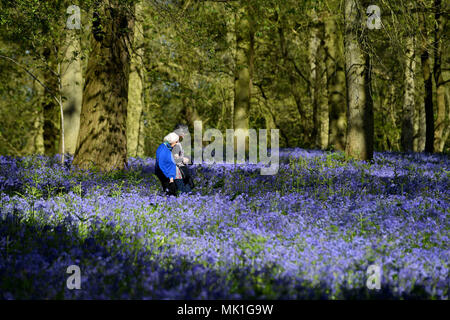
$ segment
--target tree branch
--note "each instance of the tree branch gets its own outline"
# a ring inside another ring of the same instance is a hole
[[[54,92],[38,79],[37,76],[36,76],[24,66],[14,59],[0,54],[0,58],[11,61],[12,62],[21,68],[26,72],[35,80],[45,89],[58,101]]]

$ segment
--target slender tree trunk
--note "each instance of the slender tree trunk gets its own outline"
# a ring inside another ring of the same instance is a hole
[[[144,38],[143,33],[142,24],[138,22],[141,18],[142,12],[142,4],[138,3],[136,6],[136,13],[137,19],[134,30],[134,41],[133,45],[134,49],[134,53],[131,59],[131,63],[129,83],[128,101],[127,120],[127,144],[128,156],[133,157],[138,156],[138,147],[141,121],[143,110],[143,82],[144,80],[142,56],[143,58],[143,42]]]
[[[82,83],[81,60],[79,54],[81,48],[77,30],[66,30],[67,36],[66,35],[67,48],[63,64],[62,65],[62,73],[61,77],[62,85],[62,90],[64,110],[65,148],[65,152],[72,154],[76,153],[75,152],[79,129],[82,98]]]
[[[414,151],[418,152],[423,152],[425,148],[426,134],[426,122],[425,109],[423,108],[423,104],[416,104],[416,108],[417,121],[416,126],[417,140],[416,138],[417,144]]]
[[[326,53],[327,81],[329,106],[330,110],[329,119],[329,145],[335,149],[345,151],[346,129],[346,92],[344,63],[341,54],[341,49],[342,37],[337,27],[336,21],[333,17],[329,17],[325,23],[325,47]]]
[[[442,0],[434,0],[434,7],[436,11],[435,16],[434,44],[433,48],[434,54],[434,63],[433,72],[436,88],[436,96],[437,114],[436,125],[434,135],[434,152],[442,152],[445,144],[444,133],[445,129],[449,127],[449,121],[446,117],[445,90],[444,81],[442,71],[442,45],[443,39],[442,39],[444,28],[444,17],[442,14]]]
[[[136,156],[142,158],[145,156],[145,142],[146,138],[145,129],[146,118],[144,110],[141,114],[139,121],[139,131],[137,147],[137,152]],[[146,108],[145,105],[145,99],[144,102],[144,109]]]
[[[318,147],[323,150],[328,149],[329,133],[329,111],[328,98],[327,81],[327,77],[325,63],[325,57],[323,37],[321,39],[321,44],[319,52],[319,68],[320,72],[318,76],[318,82],[322,90],[316,91],[318,100],[318,110],[319,126],[318,143]],[[321,33],[323,36],[323,28]]]
[[[34,146],[30,149],[34,150],[31,153],[43,155],[45,153],[43,133],[43,122],[44,124],[43,114],[42,103],[40,103],[40,107],[36,109],[35,113],[34,128],[34,134],[31,143]],[[33,90],[38,98],[37,101],[42,101],[44,94],[44,88],[39,84],[35,81],[33,81]]]
[[[429,55],[429,39],[427,39],[427,32],[426,19],[422,13],[421,18],[421,25],[422,33],[425,38],[423,39],[422,44],[421,63],[424,83],[425,95],[424,100],[424,104],[426,123],[426,131],[425,152],[432,153],[434,150],[434,121],[433,100],[432,81],[430,56]]]
[[[97,2],[95,10],[92,31],[91,48],[83,92],[83,100],[80,121],[80,130],[77,142],[77,147],[73,164],[83,169],[94,166],[100,170],[105,171],[125,168],[127,161],[127,146],[126,127],[128,92],[130,65],[129,39],[133,39],[134,17],[131,1],[121,1],[115,0],[110,2],[102,1]]]
[[[236,63],[234,91],[235,91],[234,108],[234,129],[239,130],[238,134],[246,135],[248,133],[249,125],[249,115],[251,99],[252,83],[253,70],[254,52],[254,27],[250,10],[252,4],[245,4],[242,2],[235,18],[236,46]],[[248,145],[246,142],[246,149],[248,149]]]
[[[347,121],[348,125],[347,130],[346,154],[351,157],[362,160],[369,160],[373,158],[373,136],[374,132],[373,121],[373,104],[370,93],[371,69],[370,58],[367,52],[368,48],[363,47],[365,34],[363,28],[363,20],[366,14],[359,9],[363,6],[356,0],[345,0],[345,34],[344,39],[347,92],[348,101],[347,106]]]
[[[405,89],[404,94],[403,113],[402,118],[402,130],[401,137],[402,151],[409,152],[413,151],[414,139],[414,128],[415,84],[415,43],[414,36],[409,36],[406,45],[407,49],[405,69],[405,74],[404,85]]]
[[[311,17],[313,25],[310,32],[309,45],[308,52],[309,56],[310,74],[310,95],[313,114],[313,129],[311,133],[311,140],[314,141],[314,146],[319,148],[320,142],[320,137],[319,132],[320,128],[319,115],[319,91],[322,89],[319,84],[320,70],[318,65],[319,61],[318,53],[319,53],[320,44],[318,20],[318,16],[314,8],[311,12]]]

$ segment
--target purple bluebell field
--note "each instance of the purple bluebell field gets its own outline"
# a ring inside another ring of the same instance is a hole
[[[193,193],[170,198],[161,194],[159,181],[153,173],[154,159],[129,159],[128,170],[108,173],[74,170],[69,156],[64,166],[58,163],[58,156],[51,158],[37,155],[19,158],[0,156],[0,298],[5,299],[411,299],[449,299],[449,265],[450,161],[447,155],[376,153],[373,162],[346,160],[343,154],[299,149],[280,150],[280,168],[277,175],[261,177],[258,165],[199,165],[192,167],[197,187]],[[77,264],[81,271],[81,289],[69,290],[66,286],[67,266]],[[367,289],[367,268],[373,264],[381,266],[381,289]]]

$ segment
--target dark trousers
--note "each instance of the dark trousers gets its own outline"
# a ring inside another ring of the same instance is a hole
[[[182,173],[183,179],[184,184],[189,186],[190,188],[188,189],[193,189],[194,187],[194,185],[192,177],[189,170],[187,166],[183,166],[179,167]]]
[[[155,166],[155,173],[158,178],[160,181],[164,192],[169,195],[175,195],[177,194],[170,190],[169,185],[170,179],[165,176],[159,167],[160,166]]]
[[[174,180],[177,187],[177,189],[180,193],[184,193],[192,191],[191,190],[190,186],[183,181],[183,179],[176,179]]]

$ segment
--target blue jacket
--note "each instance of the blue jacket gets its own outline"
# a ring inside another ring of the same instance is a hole
[[[159,167],[165,176],[170,179],[171,178],[175,179],[176,177],[176,165],[172,155],[171,149],[173,149],[168,145],[164,143],[163,143],[157,148],[156,153],[156,167]]]

